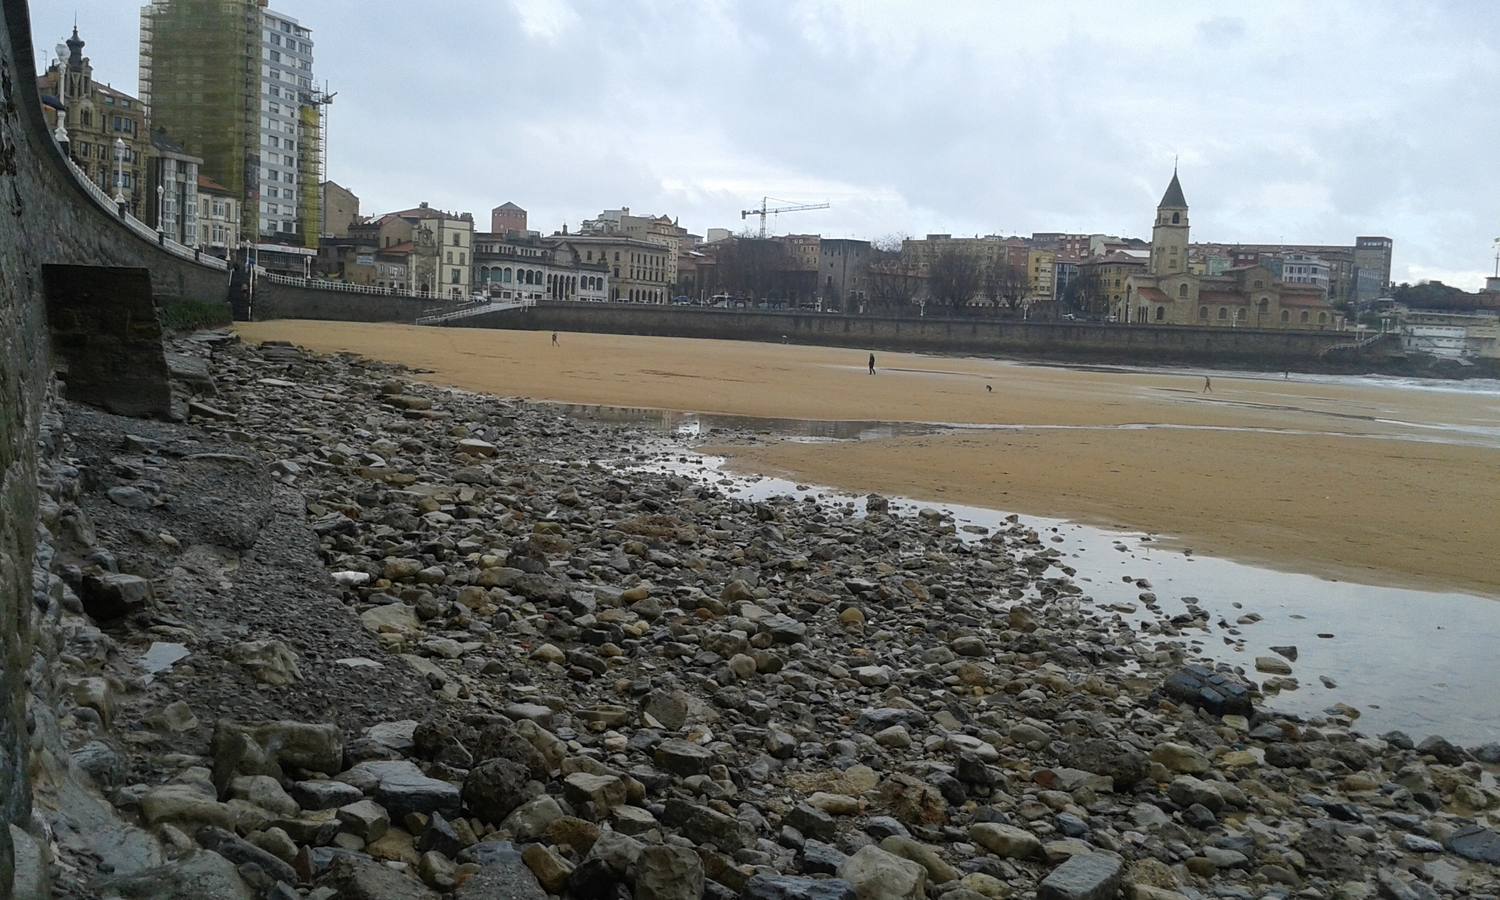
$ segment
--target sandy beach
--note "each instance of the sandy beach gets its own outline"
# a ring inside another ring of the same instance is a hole
[[[1161,535],[1196,552],[1357,581],[1500,595],[1500,569],[1492,559],[1500,532],[1500,398],[1492,395],[1248,376],[1214,375],[1210,393],[1201,375],[1100,371],[1021,365],[1003,361],[878,353],[878,375],[867,375],[864,352],[835,348],[564,333],[557,348],[544,333],[299,321],[239,325],[246,340],[287,340],[319,352],[346,351],[429,370],[426,380],[470,390],[541,400],[780,418],[947,423],[1014,427],[966,430],[861,442],[813,443],[775,440],[720,448],[740,469],[782,474],[856,491],[872,491],[1056,517]]]

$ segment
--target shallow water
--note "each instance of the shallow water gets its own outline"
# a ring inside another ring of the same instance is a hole
[[[1275,655],[1269,647],[1295,645],[1300,653],[1291,667],[1300,687],[1268,698],[1268,707],[1313,718],[1340,701],[1362,711],[1356,727],[1370,735],[1400,728],[1419,738],[1434,733],[1471,747],[1500,738],[1500,667],[1494,666],[1495,647],[1500,646],[1500,602],[1479,596],[1364,585],[1280,572],[1166,548],[1145,535],[1117,532],[1044,517],[1018,516],[1019,521],[1035,529],[1075,572],[1074,580],[1095,605],[1143,622],[1159,617],[1137,600],[1142,588],[1123,579],[1147,579],[1165,618],[1186,611],[1185,596],[1211,614],[1208,631],[1186,630],[1177,639],[1205,657],[1241,667],[1258,683],[1267,677],[1254,672],[1254,657]],[[853,505],[863,515],[865,498],[776,478],[731,476],[722,470],[726,460],[681,448],[659,454],[651,463],[624,463],[621,467],[680,474],[714,485],[730,496],[752,499],[786,496]],[[966,524],[991,531],[1008,527],[1006,512],[975,507],[890,498],[892,510],[906,516],[928,506],[951,513],[960,538],[977,541],[984,535],[963,531]],[[1263,617],[1257,624],[1235,625],[1236,619],[1252,612]],[[1337,687],[1326,688],[1318,677],[1329,677]]]

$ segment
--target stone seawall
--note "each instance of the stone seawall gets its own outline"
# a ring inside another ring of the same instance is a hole
[[[275,283],[267,278],[257,280],[251,319],[257,320],[288,319],[305,319],[362,322],[389,322],[411,324],[435,301],[408,297],[334,291]]]
[[[1090,323],[997,321],[984,319],[905,318],[756,311],[709,310],[628,304],[594,304],[568,303],[491,313],[452,323],[464,327],[546,330],[801,343],[886,350],[1088,359],[1114,361],[1232,364],[1267,367],[1326,362],[1330,350],[1352,343],[1348,333],[1215,328],[1128,326]]]

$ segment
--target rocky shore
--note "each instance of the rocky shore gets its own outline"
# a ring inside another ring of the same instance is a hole
[[[963,537],[939,509],[899,515],[879,496],[862,503],[734,499],[711,484],[621,467],[675,451],[658,436],[561,417],[549,407],[430,388],[397,367],[200,334],[177,343],[174,368],[197,393],[178,424],[130,420],[71,406],[51,425],[38,585],[39,651],[60,662],[57,717],[36,706],[34,747],[66,746],[68,755],[38,760],[37,839],[15,829],[19,859],[60,897],[540,900],[792,900],[1310,898],[1500,897],[1500,796],[1492,772],[1500,745],[1463,749],[1439,737],[1361,734],[1354,709],[1304,721],[1264,710],[1260,691],[1294,675],[1294,648],[1243,672],[1200,665],[1187,646],[1209,614],[1132,619],[1090,600],[1044,537],[1016,522],[1003,531]],[[1150,583],[1137,581],[1142,606],[1156,607]]]

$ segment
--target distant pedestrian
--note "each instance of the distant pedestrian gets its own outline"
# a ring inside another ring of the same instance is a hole
[[[1204,381],[1204,385],[1201,393],[1207,393],[1212,392],[1211,380],[1209,376],[1205,376]]]
[[[560,346],[558,333],[554,331],[551,336],[551,344],[555,347]]]
[[[876,366],[875,355],[871,353],[868,359],[868,373],[872,375],[876,374]]]

